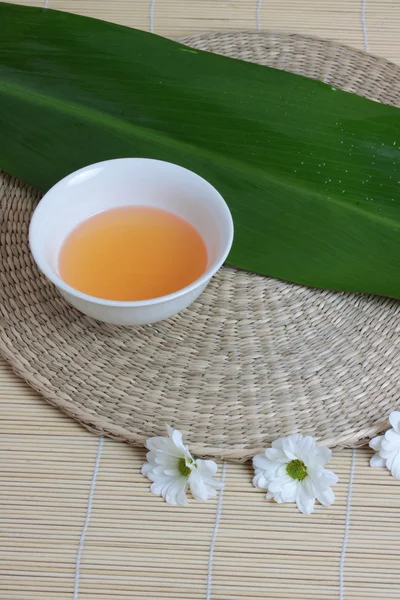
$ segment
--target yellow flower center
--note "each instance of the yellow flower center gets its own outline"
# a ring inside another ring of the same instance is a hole
[[[297,480],[302,481],[307,475],[307,469],[303,461],[297,459],[290,461],[287,465],[286,470],[290,477]]]
[[[191,469],[186,465],[186,461],[185,458],[180,458],[178,462],[178,469],[179,471],[183,477],[187,477],[190,475],[191,471]]]

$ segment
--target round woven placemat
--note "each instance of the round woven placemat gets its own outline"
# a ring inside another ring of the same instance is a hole
[[[224,267],[195,304],[175,317],[158,324],[135,328],[120,328],[96,323],[70,308],[36,269],[28,249],[28,227],[32,211],[40,197],[40,193],[3,173],[0,180],[0,291],[1,297],[0,350],[18,373],[49,401],[93,431],[142,445],[148,436],[162,434],[166,422],[181,429],[195,454],[243,460],[255,454],[277,437],[297,431],[314,435],[329,446],[357,446],[383,428],[390,410],[399,407],[400,306],[397,300],[370,296],[314,290]],[[190,37],[183,41],[192,46],[300,73],[387,103],[400,104],[400,67],[339,45],[298,36],[266,33],[225,33]]]

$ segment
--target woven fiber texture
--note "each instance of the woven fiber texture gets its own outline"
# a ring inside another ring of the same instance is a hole
[[[328,446],[358,446],[386,426],[388,411],[397,407],[400,396],[399,372],[400,356],[400,302],[391,299],[310,289],[224,267],[195,304],[179,315],[156,325],[133,328],[107,326],[89,319],[69,307],[37,271],[28,249],[28,226],[33,209],[40,198],[40,193],[3,173],[0,180],[0,350],[16,371],[48,400],[92,431],[140,445],[151,435],[163,434],[165,422],[182,429],[194,453],[243,461],[257,453],[273,439],[297,431],[314,435]],[[400,67],[342,46],[299,36],[264,33],[223,33],[184,38],[188,45],[300,73],[387,103],[400,105]]]

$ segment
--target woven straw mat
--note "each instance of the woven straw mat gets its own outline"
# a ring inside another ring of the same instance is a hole
[[[132,328],[109,327],[85,317],[69,307],[35,267],[28,249],[28,224],[40,193],[3,173],[0,180],[1,222],[1,299],[0,350],[19,375],[40,392],[50,402],[94,432],[104,434],[141,446],[148,436],[163,434],[166,422],[181,429],[195,454],[242,460],[251,457],[275,438],[298,431],[311,434],[329,446],[358,446],[385,427],[389,411],[398,406],[400,396],[398,367],[400,363],[400,304],[394,299],[310,289],[224,267],[195,304],[179,315],[155,325]],[[342,46],[299,36],[256,32],[208,34],[183,39],[191,46],[300,73],[387,103],[400,105],[400,67]]]

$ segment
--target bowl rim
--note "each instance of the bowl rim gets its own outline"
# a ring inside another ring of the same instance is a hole
[[[53,185],[43,196],[34,210],[29,227],[29,246],[34,259],[41,272],[58,288],[64,292],[74,297],[87,302],[103,306],[121,308],[136,308],[156,305],[174,300],[193,291],[202,285],[206,285],[223,264],[228,255],[233,243],[234,229],[233,219],[229,208],[224,199],[214,186],[198,174],[177,164],[166,161],[141,157],[131,157],[106,160],[91,164],[72,172]],[[169,294],[145,300],[131,301],[123,301],[100,298],[80,291],[68,284],[49,267],[46,261],[41,259],[41,254],[34,239],[36,224],[41,215],[38,210],[47,196],[54,192],[55,188],[64,186],[72,179],[81,173],[100,166],[107,168],[117,162],[131,162],[146,161],[171,165],[187,172],[202,180],[213,190],[221,205],[228,228],[228,235],[219,256],[207,269],[203,274],[187,286]]]

